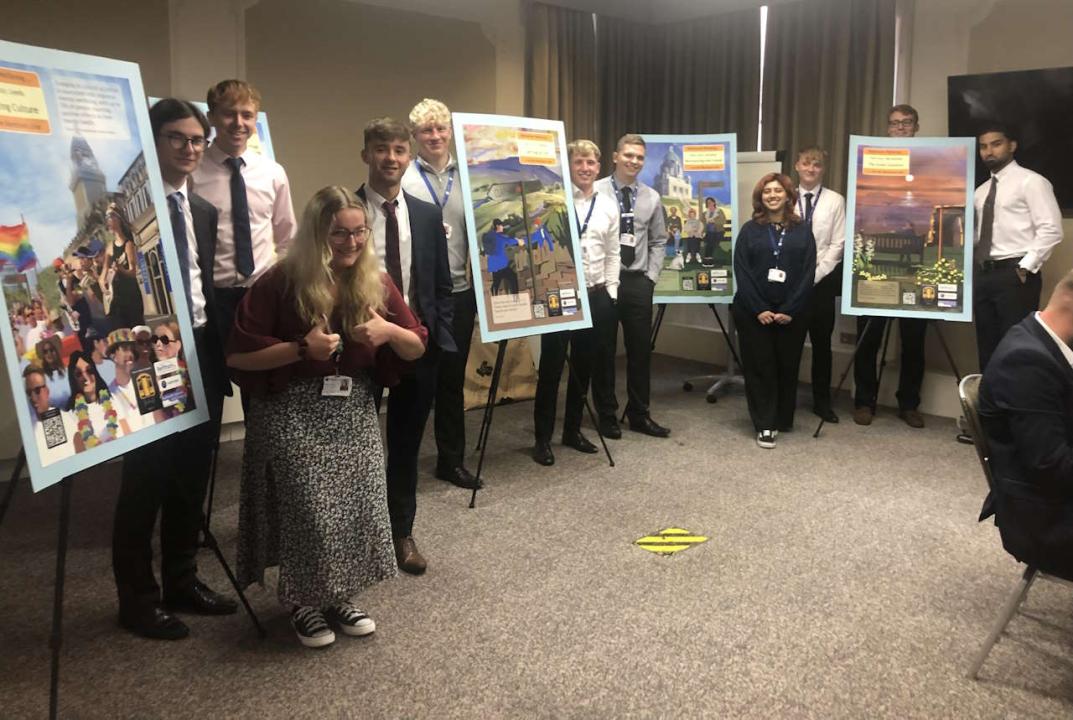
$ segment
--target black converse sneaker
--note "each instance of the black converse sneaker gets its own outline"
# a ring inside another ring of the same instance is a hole
[[[340,628],[345,634],[356,636],[365,636],[373,633],[376,628],[375,622],[365,613],[348,601],[346,601],[328,609],[327,614]]]
[[[775,448],[775,435],[776,431],[770,430],[762,430],[757,435],[757,443],[761,448],[770,449]]]
[[[335,634],[328,625],[323,614],[320,609],[306,606],[297,606],[292,610],[291,623],[300,641],[304,646],[312,648],[322,647],[332,644],[335,640]]]

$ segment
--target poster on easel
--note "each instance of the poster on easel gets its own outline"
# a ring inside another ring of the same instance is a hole
[[[570,181],[564,127],[562,121],[479,114],[453,113],[453,124],[469,237],[469,248],[482,342],[491,342],[538,334],[592,327],[585,281],[579,261],[581,254]]]
[[[850,142],[847,202],[847,234],[845,248],[842,305],[842,314],[894,317],[913,317],[972,322],[973,202],[976,151],[974,138],[890,138],[851,136]]]
[[[80,471],[208,419],[181,277],[168,271],[179,266],[167,213],[158,166],[139,69],[136,64],[0,41],[0,304],[9,322],[0,339],[33,488],[36,492]]]
[[[660,196],[668,235],[662,269],[653,293],[653,303],[731,303],[734,294],[733,245],[739,226],[738,208],[736,134],[688,135],[665,135],[643,134],[646,145],[646,163],[639,176],[640,180],[656,190]]]
[[[264,111],[258,111],[255,124],[255,131],[250,136],[247,142],[248,149],[258,154],[265,156],[275,161],[275,158],[267,115]],[[208,104],[202,101],[189,101],[203,113],[207,116],[209,111]],[[215,127],[210,127],[208,138],[210,145],[216,134]],[[148,102],[150,107],[162,98],[149,97]]]

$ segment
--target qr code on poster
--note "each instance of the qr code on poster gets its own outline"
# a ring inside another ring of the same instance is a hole
[[[67,443],[67,438],[65,428],[60,414],[57,410],[55,414],[47,416],[41,419],[46,448],[51,449]]]

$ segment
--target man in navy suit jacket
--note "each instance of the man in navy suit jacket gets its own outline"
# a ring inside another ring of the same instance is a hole
[[[365,127],[362,158],[368,166],[368,182],[356,192],[366,203],[372,223],[372,240],[383,270],[389,274],[414,312],[428,329],[429,339],[426,353],[390,392],[387,419],[387,492],[396,556],[400,569],[412,574],[422,574],[428,566],[411,537],[416,510],[417,460],[422,437],[435,395],[437,366],[441,352],[456,352],[456,344],[452,335],[453,319],[452,286],[447,255],[447,240],[440,209],[401,190],[401,180],[411,160],[410,131],[406,125],[389,117],[371,120]]]
[[[986,367],[980,389],[979,411],[985,435],[990,443],[990,462],[995,488],[985,504],[982,518],[994,512],[1006,550],[1019,560],[1047,572],[1073,578],[1073,348],[1073,271],[1061,279],[1044,311],[1031,314],[1007,332]]]
[[[209,125],[202,113],[188,102],[169,98],[156,103],[149,113],[167,199],[167,214],[160,212],[159,220],[172,226],[179,263],[172,286],[173,308],[181,295],[187,295],[195,344],[184,348],[187,361],[196,352],[210,420],[180,433],[174,433],[126,454],[113,528],[113,565],[120,607],[119,624],[136,634],[156,639],[182,639],[190,630],[171,611],[208,615],[234,614],[237,604],[211,590],[197,577],[196,554],[203,517],[202,510],[220,426],[224,395],[231,395],[212,279],[219,213],[212,204],[190,192],[188,179],[203,157]],[[161,515],[161,569],[163,596],[153,574],[151,540],[158,510]],[[175,339],[170,333],[154,330],[153,344],[159,354]]]

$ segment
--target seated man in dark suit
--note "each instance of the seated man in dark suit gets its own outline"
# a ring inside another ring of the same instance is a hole
[[[996,488],[985,504],[982,518],[994,513],[1006,550],[1019,560],[1047,572],[1073,578],[1073,351],[1068,343],[1073,342],[1073,271],[1060,280],[1046,308],[1025,318],[1006,334],[986,367],[980,389],[979,412],[984,434],[991,445],[990,463]]]

